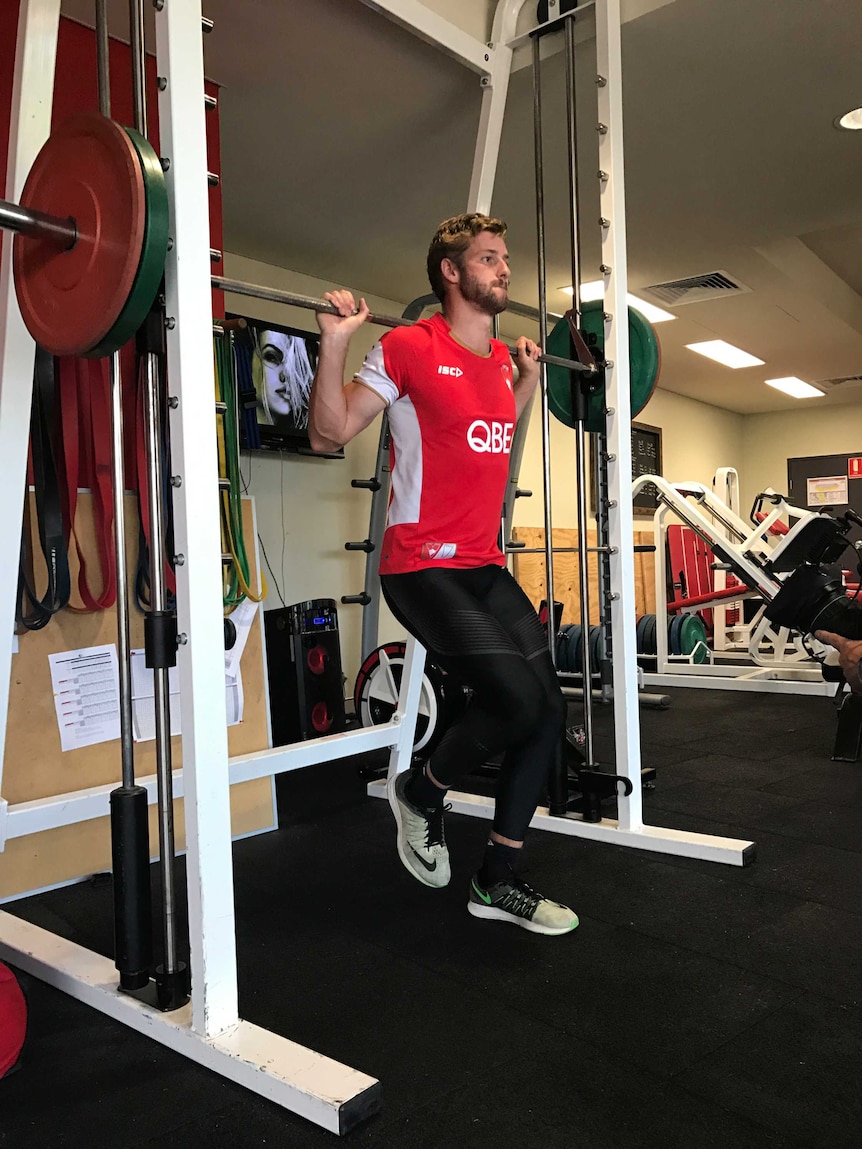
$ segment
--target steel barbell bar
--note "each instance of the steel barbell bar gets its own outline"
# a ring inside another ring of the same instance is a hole
[[[212,287],[231,293],[316,311],[321,313],[338,315],[338,310],[334,305],[322,299],[296,294],[282,290],[217,276],[211,277]],[[553,355],[541,354],[538,361],[562,367],[588,375],[597,374],[597,368],[593,365],[587,365],[574,360]],[[416,321],[374,313],[370,313],[368,321],[374,324],[392,328],[412,325]],[[507,349],[513,356],[517,353],[515,348],[507,345]]]
[[[0,228],[35,238],[45,239],[56,244],[60,250],[69,250],[76,244],[78,233],[74,219],[64,219],[0,200]],[[211,276],[211,283],[214,288],[235,294],[329,314],[338,314],[337,308],[325,300],[220,276]],[[598,372],[595,365],[586,364],[564,357],[544,353],[539,356],[539,361],[587,375],[594,375]],[[368,322],[391,328],[413,325],[414,321],[371,312]],[[516,355],[516,348],[506,345],[510,354]]]
[[[72,218],[64,219],[26,208],[4,200],[0,200],[0,229],[7,230],[34,238],[40,238],[56,244],[59,249],[68,250],[74,246],[78,238],[78,230],[75,222]]]

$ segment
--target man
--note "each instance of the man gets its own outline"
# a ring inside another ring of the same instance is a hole
[[[569,908],[542,896],[518,876],[516,865],[525,834],[562,741],[566,709],[541,625],[529,600],[507,570],[497,542],[514,426],[539,383],[538,346],[523,336],[516,343],[517,380],[505,345],[491,338],[492,318],[507,307],[510,274],[503,221],[472,213],[444,221],[432,241],[426,262],[430,281],[443,313],[385,334],[372,349],[354,380],[342,385],[348,342],[369,314],[364,298],[357,309],[349,291],[327,292],[339,315],[319,314],[321,350],[311,396],[309,425],[312,448],[328,452],[344,445],[387,408],[392,440],[392,494],[380,565],[382,592],[394,616],[424,645],[435,662],[471,687],[474,695],[463,719],[448,730],[423,772],[404,772],[391,781],[389,796],[398,827],[397,846],[403,864],[421,883],[438,888],[449,884],[450,868],[443,826],[445,793],[461,776],[493,756],[505,752],[497,788],[495,816],[484,860],[471,882],[468,909],[475,916],[513,923],[533,932],[555,935],[574,930],[579,920]]]

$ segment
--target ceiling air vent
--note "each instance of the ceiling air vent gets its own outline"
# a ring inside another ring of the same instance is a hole
[[[828,392],[836,389],[849,390],[862,386],[862,375],[850,375],[852,376],[839,377],[823,380],[817,380],[814,385]]]
[[[668,306],[680,306],[685,304],[715,300],[752,292],[751,289],[733,278],[725,271],[715,271],[705,274],[661,283],[641,289]]]

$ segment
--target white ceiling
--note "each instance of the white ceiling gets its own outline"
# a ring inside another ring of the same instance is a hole
[[[806,402],[783,398],[762,379],[793,374],[812,382],[862,372],[862,134],[835,131],[833,117],[862,104],[862,3],[852,0],[622,0],[627,218],[630,282],[633,290],[669,279],[723,269],[752,290],[738,297],[678,307],[678,320],[658,328],[663,350],[661,387],[742,413],[800,408]],[[226,249],[404,303],[428,291],[423,269],[427,243],[438,221],[466,206],[480,98],[478,76],[355,0],[206,0],[204,11],[216,24],[206,41],[206,72],[223,85],[220,105]],[[537,303],[531,76],[521,67],[512,78],[493,208],[509,222],[516,299]],[[556,290],[570,281],[562,56],[557,52],[544,65],[549,307],[562,312],[567,299]],[[585,278],[597,278],[598,236],[593,159],[595,146],[594,43],[586,33],[578,52],[578,117],[584,188],[582,219]],[[730,371],[685,350],[686,342],[722,337],[767,361],[765,367]],[[494,0],[425,0],[426,4],[481,39],[489,38]],[[809,404],[857,404],[862,432],[862,387],[847,386]],[[128,0],[111,1],[111,31],[126,38]],[[63,0],[64,13],[92,24],[93,0]],[[521,23],[531,22],[536,8],[529,2]]]

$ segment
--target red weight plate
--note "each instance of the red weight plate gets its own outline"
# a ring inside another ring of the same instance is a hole
[[[43,146],[28,176],[20,199],[23,206],[77,222],[78,242],[67,252],[44,240],[15,236],[13,262],[17,298],[26,326],[38,344],[57,356],[82,354],[99,343],[115,324],[133,287],[141,258],[146,222],[146,196],[141,165],[133,142],[118,124],[97,114],[80,114],[63,121]]]

